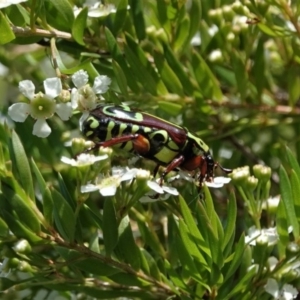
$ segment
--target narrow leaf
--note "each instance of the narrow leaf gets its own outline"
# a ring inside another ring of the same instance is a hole
[[[130,7],[131,7],[130,11],[132,15],[132,18],[134,25],[137,37],[139,40],[143,40],[146,36],[146,29],[144,17],[143,5],[142,0],[130,0]]]
[[[0,11],[0,44],[2,44],[3,45],[8,43],[15,39],[15,36],[10,26],[8,21],[2,11]]]
[[[72,209],[66,200],[60,193],[53,189],[52,192],[52,197],[54,205],[54,217],[55,223],[58,229],[58,230],[63,237],[65,239],[70,242],[72,242],[74,238],[75,228],[75,218],[74,213]]]
[[[222,244],[222,250],[224,250],[227,245],[232,238],[235,234],[235,229],[237,213],[237,206],[235,196],[236,195],[232,192],[231,191],[229,198],[229,202],[227,208],[227,218],[224,233],[224,238]]]
[[[293,233],[295,237],[295,239],[298,239],[299,235],[299,224],[296,216],[294,204],[292,191],[290,182],[287,174],[284,168],[281,165],[279,173],[280,179],[280,184],[281,200],[283,201],[285,209],[287,216],[287,220],[289,224],[293,227]]]
[[[109,198],[104,202],[103,219],[103,230],[104,242],[106,253],[109,257],[117,244],[118,242],[118,227],[115,209],[113,201],[112,202]]]
[[[298,177],[299,182],[300,180],[300,168],[299,164],[297,160],[290,149],[287,146],[286,148],[286,152],[288,160],[289,163],[291,167],[296,173]]]
[[[85,43],[83,38],[84,36],[84,31],[86,27],[86,23],[88,14],[88,8],[86,7],[84,7],[80,12],[76,18],[73,24],[72,29],[72,35],[76,42],[80,44],[80,45],[84,45]]]
[[[244,234],[242,234],[237,245],[236,246],[233,258],[227,271],[224,277],[224,282],[228,280],[235,272],[240,265],[241,263],[241,259],[243,255],[245,247],[245,239]]]
[[[14,130],[12,133],[12,148],[13,150],[15,163],[17,168],[20,180],[20,182],[23,188],[31,200],[34,201],[35,198],[33,184],[30,168],[27,156],[23,147],[22,143],[17,135]]]
[[[113,30],[116,35],[122,28],[125,23],[127,15],[128,5],[128,0],[120,0],[119,2],[115,16]]]

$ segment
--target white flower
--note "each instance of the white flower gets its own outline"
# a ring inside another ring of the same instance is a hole
[[[89,111],[96,107],[98,99],[97,94],[102,94],[106,92],[112,80],[106,76],[99,75],[95,78],[93,88],[88,83],[88,76],[87,72],[83,70],[79,70],[79,71],[73,74],[72,79],[73,83],[77,87],[72,89],[71,94],[72,109],[78,109],[81,111]]]
[[[47,78],[44,82],[45,95],[41,92],[35,95],[35,87],[32,81],[28,80],[21,81],[19,84],[19,89],[22,94],[30,100],[30,103],[16,103],[10,106],[8,110],[9,116],[16,122],[24,122],[28,115],[31,115],[36,121],[33,130],[33,134],[39,137],[47,137],[51,133],[51,129],[45,120],[53,116],[54,112],[63,120],[68,120],[72,113],[72,109],[70,103],[62,103],[56,104],[54,98],[58,96],[62,91],[62,87],[60,79],[55,77],[56,78]]]
[[[67,157],[61,157],[61,160],[62,162],[70,165],[76,167],[86,166],[91,165],[98,161],[106,159],[109,156],[107,155],[95,156],[95,155],[84,153],[79,154],[76,159],[71,159]]]
[[[147,181],[147,185],[152,191],[145,195],[146,196],[141,197],[139,201],[142,203],[146,203],[164,200],[167,200],[170,196],[171,195],[178,196],[179,194],[176,188],[171,187],[162,185],[163,186],[159,185],[156,181],[149,181],[151,180]],[[159,194],[159,198],[158,196]]]
[[[87,0],[84,5],[88,7],[88,16],[92,18],[99,18],[104,17],[110,14],[116,13],[116,9],[115,5],[111,4],[108,4],[104,5],[99,1],[98,1],[95,3],[89,4]],[[80,12],[82,9],[75,6],[74,11],[75,16],[77,17],[77,16]]]
[[[0,0],[0,9],[3,8],[7,7],[11,5],[21,3],[21,2],[25,2],[28,0]]]
[[[224,184],[228,184],[231,180],[232,179],[228,177],[218,176],[220,177],[215,177],[212,182],[205,181],[205,185],[207,185],[209,187],[215,188],[219,188],[224,186]]]
[[[257,241],[263,242],[264,240],[269,246],[274,245],[276,244],[278,240],[278,236],[277,231],[275,227],[266,229],[260,229],[262,230],[257,229],[253,226],[249,228],[248,232],[248,236],[245,236],[245,243],[255,246]]]
[[[281,300],[291,300],[296,298],[298,294],[298,292],[296,288],[289,284],[284,284],[280,289],[278,283],[275,279],[271,278],[269,278],[265,287],[266,292],[270,294],[275,298],[272,299]]]
[[[120,167],[112,167],[112,175],[108,177],[99,176],[95,185],[90,183],[86,185],[81,187],[81,192],[85,193],[94,191],[99,190],[100,194],[104,196],[113,196],[116,192],[121,183],[125,181],[131,182],[134,178],[146,180],[144,181],[147,182],[147,186],[154,191],[153,195],[160,194],[168,193],[169,194],[178,195],[178,191],[175,188],[163,186],[161,187],[157,182],[148,180],[151,176],[149,171],[144,170],[135,168],[131,169],[127,167],[126,168]],[[151,201],[154,200],[150,197]],[[149,202],[148,200],[144,202]]]
[[[135,178],[137,173],[138,169],[133,169],[118,167],[113,167],[112,170],[112,176],[107,177],[101,176],[98,177],[96,184],[92,184],[90,183],[84,186],[81,186],[81,191],[82,193],[86,193],[96,191],[98,190],[102,196],[114,196],[117,190],[117,189],[123,181],[130,181]]]

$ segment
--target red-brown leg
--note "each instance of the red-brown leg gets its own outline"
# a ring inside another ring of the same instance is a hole
[[[111,138],[110,140],[102,142],[95,143],[95,146],[92,147],[84,151],[83,153],[87,153],[101,147],[111,147],[118,144],[130,141],[133,141],[133,147],[136,152],[140,154],[146,153],[149,149],[149,143],[147,139],[141,135],[139,134],[128,134],[130,135],[126,135],[118,137]]]
[[[170,172],[181,165],[184,161],[184,156],[182,155],[172,160],[170,164],[166,167],[160,178],[160,185],[164,184],[163,183],[164,177]]]

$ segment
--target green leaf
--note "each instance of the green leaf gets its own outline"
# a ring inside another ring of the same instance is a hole
[[[121,92],[124,96],[128,97],[127,84],[126,76],[125,75],[122,69],[119,64],[115,61],[113,59],[112,64],[113,70],[119,87]]]
[[[15,131],[13,131],[12,134],[12,148],[13,150],[15,163],[17,168],[21,184],[26,193],[33,202],[35,199],[33,184],[30,168],[29,163],[27,158],[27,154],[26,154],[21,141]]]
[[[189,18],[187,16],[183,18],[183,19],[178,26],[178,30],[177,30],[175,39],[174,48],[175,51],[179,51],[184,47],[187,37],[187,32],[189,32],[190,22]]]
[[[0,217],[0,238],[3,237],[8,237],[9,233],[9,228],[5,221]]]
[[[241,259],[243,255],[245,247],[245,238],[243,233],[240,237],[238,244],[236,246],[233,258],[226,273],[224,277],[224,282],[228,280],[231,276],[233,276],[235,272],[242,262]]]
[[[190,234],[193,239],[194,243],[197,245],[200,250],[207,254],[208,257],[211,257],[211,252],[206,241],[201,233],[198,228],[189,208],[186,203],[184,199],[180,196],[179,197],[179,201],[181,209],[182,214],[184,218],[186,224],[189,230]],[[206,264],[206,259],[205,261],[204,257],[202,262]]]
[[[17,281],[13,281],[9,279],[4,277],[0,277],[0,289],[2,293],[9,289],[15,285],[19,283]]]
[[[130,0],[130,11],[132,15],[132,18],[134,25],[137,37],[140,41],[146,38],[146,29],[144,17],[143,5],[142,0]]]
[[[297,160],[290,149],[287,146],[286,148],[286,152],[288,160],[289,163],[291,167],[296,173],[299,181],[300,181],[300,169],[299,164]]]
[[[150,275],[158,281],[161,281],[161,278],[159,269],[155,260],[150,254],[149,252],[148,252],[144,249],[140,249],[141,256],[140,254],[140,256],[146,260],[148,265],[149,269],[150,272],[148,274]]]
[[[179,221],[179,231],[182,242],[185,248],[189,252],[189,256],[191,256],[195,259],[197,259],[207,270],[211,270],[210,269],[208,265],[200,251],[198,249],[192,238],[190,233],[186,225],[180,218]]]
[[[197,84],[195,87],[192,83],[192,80],[197,81],[192,78],[190,73],[189,73],[183,68],[183,64],[179,60],[168,44],[164,44],[164,56],[168,63],[170,67],[176,75],[181,83],[182,87],[187,95],[191,95],[192,94],[194,90],[199,88]]]
[[[0,11],[0,44],[2,44],[3,45],[8,43],[15,39],[15,36],[10,26],[8,21],[2,11]]]
[[[115,38],[111,32],[108,28],[105,28],[106,41],[107,41],[108,48],[111,54],[113,59],[118,63],[123,72],[125,77],[126,77],[128,84],[128,85],[132,91],[138,94],[140,90],[140,89],[133,75],[131,70],[128,66],[122,52],[118,45]]]
[[[70,242],[72,242],[74,238],[75,228],[76,222],[74,213],[72,209],[64,197],[58,192],[54,189],[52,191],[52,197],[54,205],[54,217],[55,223],[59,232],[63,237],[65,239]]]
[[[222,100],[223,96],[222,92],[219,86],[220,85],[218,81],[203,58],[198,53],[194,51],[192,57],[192,65],[195,75],[195,77],[198,82],[199,87],[201,87],[201,90],[200,90],[205,97],[212,98],[213,100],[220,101]]]
[[[249,283],[253,281],[251,280],[257,273],[256,267],[257,266],[253,265],[252,266],[248,271],[248,272],[244,277],[239,279],[238,283],[235,285],[233,285],[233,289],[221,300],[225,300],[234,299],[233,296],[235,295],[239,295],[240,297],[240,293],[246,291],[248,288],[249,290]],[[248,299],[250,298],[245,298]]]
[[[130,224],[130,220],[128,216],[125,216],[121,221],[119,227],[119,240],[115,252],[123,257],[125,261],[131,265],[137,271],[140,267],[140,253],[134,239]]]
[[[265,66],[265,48],[264,50],[265,39],[261,37],[258,41],[258,44],[255,53],[253,72],[255,82],[255,86],[257,90],[259,98],[260,101],[262,94],[262,93],[266,83]]]
[[[186,44],[190,44],[190,43],[192,39],[195,35],[199,29],[199,25],[202,18],[201,17],[202,10],[201,7],[201,1],[196,0],[192,0],[191,2],[191,6],[189,10],[190,21],[189,32],[186,39]]]
[[[147,245],[147,246],[151,247],[152,251],[153,251],[158,255],[162,257],[164,257],[166,254],[164,248],[158,238],[155,232],[152,231],[151,228],[149,228],[148,224],[143,221],[137,220],[140,232],[143,238],[143,239]]]
[[[166,86],[168,88],[169,92],[179,94],[177,95],[183,96],[183,87],[179,79],[175,73],[170,67],[168,63],[165,59],[164,55],[158,52],[157,52],[155,53],[154,54],[155,64],[161,76],[161,78]]]
[[[84,45],[85,43],[83,37],[84,39],[84,33],[86,26],[87,19],[88,13],[88,7],[84,7],[80,12],[76,18],[73,24],[72,29],[72,35],[76,42],[80,44],[80,45]]]
[[[72,28],[74,20],[74,15],[73,8],[68,0],[51,0],[51,5],[53,5],[56,9],[59,14],[60,21],[67,25],[68,28]]]
[[[15,215],[13,215],[5,211],[2,211],[1,213],[3,217],[3,218],[9,227],[10,231],[18,238],[22,238],[26,239],[31,242],[35,243],[41,241],[42,239],[38,236],[30,229],[19,221],[19,218]]]
[[[227,208],[227,218],[224,233],[224,238],[222,242],[222,250],[224,251],[225,248],[235,234],[236,221],[237,213],[237,206],[235,196],[236,195],[232,192],[231,191],[229,198],[229,202]]]
[[[247,90],[248,75],[247,75],[246,71],[246,67],[244,62],[241,57],[237,52],[233,52],[232,59],[233,57],[233,67],[236,79],[237,85],[238,90],[241,96],[242,101],[244,101]]]
[[[113,27],[113,30],[116,35],[123,27],[123,26],[125,23],[127,15],[128,5],[128,0],[120,0],[119,2],[115,16]]]
[[[132,274],[126,273],[127,274],[122,273],[118,273],[111,276],[110,275],[110,279],[122,285],[134,286],[143,287],[149,286],[150,283],[143,280],[139,278]]]
[[[145,89],[146,90],[152,94],[155,95],[157,94],[156,85],[156,84],[150,73],[149,73],[147,69],[141,62],[134,52],[127,46],[125,46],[125,54],[128,62],[135,76],[141,83]],[[139,75],[143,74],[143,76]]]
[[[182,105],[180,104],[175,103],[168,101],[159,101],[158,103],[159,109],[163,110],[169,114],[170,115],[175,117],[179,115],[182,111]]]
[[[298,177],[295,171],[293,170],[291,170],[291,175],[290,179],[292,191],[292,193],[294,201],[295,212],[297,219],[298,223],[300,223],[300,196],[299,198],[300,192],[300,182]]]
[[[288,230],[287,216],[284,203],[283,201],[280,201],[277,209],[276,220],[276,227],[279,237],[278,249],[279,255],[279,259],[281,259],[285,257],[286,253],[286,247],[290,241]]]
[[[174,266],[173,266],[168,262],[170,261],[164,260],[164,265],[168,276],[176,287],[181,289],[183,290],[187,290],[187,287],[181,276],[176,272]]]
[[[37,180],[39,189],[42,196],[43,202],[43,210],[44,216],[48,224],[51,225],[53,224],[53,209],[54,211],[53,201],[50,190],[46,184],[46,183],[39,169],[32,158],[31,161],[32,168],[34,173]]]
[[[69,266],[74,266],[79,269],[88,273],[91,273],[95,275],[104,276],[109,276],[116,273],[120,272],[120,270],[111,265],[110,264],[110,259],[107,259],[103,256],[101,256],[102,259],[98,258],[100,259],[95,258],[85,257],[83,253],[73,250],[71,250],[57,246],[55,248],[59,254],[63,257],[65,261],[67,261]]]
[[[38,210],[33,202],[27,199],[27,195],[21,189],[17,187],[17,182],[14,186],[10,186],[3,182],[2,185],[2,190],[3,194],[12,210],[14,210],[18,216],[18,219],[23,223],[31,230],[36,233],[39,233],[41,229],[40,226],[40,222],[36,214]]]
[[[103,232],[104,242],[106,253],[109,257],[111,255],[113,250],[117,244],[118,242],[118,227],[115,209],[113,201],[109,199],[106,199],[104,203],[103,218]]]
[[[270,36],[275,37],[277,36],[276,32],[271,28],[265,24],[264,24],[260,22],[257,25],[260,30],[264,33]]]
[[[281,165],[279,173],[280,179],[280,186],[281,200],[283,201],[285,209],[287,216],[287,220],[289,224],[293,227],[293,233],[296,240],[299,238],[299,224],[296,216],[294,204],[292,191],[290,182],[287,174],[284,168]],[[299,197],[299,195],[296,196]]]

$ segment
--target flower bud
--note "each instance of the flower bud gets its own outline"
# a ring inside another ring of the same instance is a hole
[[[249,166],[244,166],[246,167],[241,167],[233,170],[233,172],[228,176],[232,178],[232,182],[237,185],[244,186],[247,181],[247,179],[250,175]]]
[[[71,95],[69,90],[67,90],[63,89],[60,94],[59,93],[58,100],[59,100],[63,103],[65,103],[70,102],[71,98]]]
[[[251,177],[248,177],[246,182],[245,185],[247,188],[248,189],[253,191],[257,186],[258,182],[258,179],[253,176],[249,176]]]
[[[17,253],[26,254],[31,253],[32,249],[28,241],[24,239],[23,239],[19,241],[15,244],[14,248]]]
[[[267,167],[268,166],[259,165],[255,165],[254,164],[253,169],[254,176],[264,183],[265,183],[270,180],[271,176],[271,168]]]

